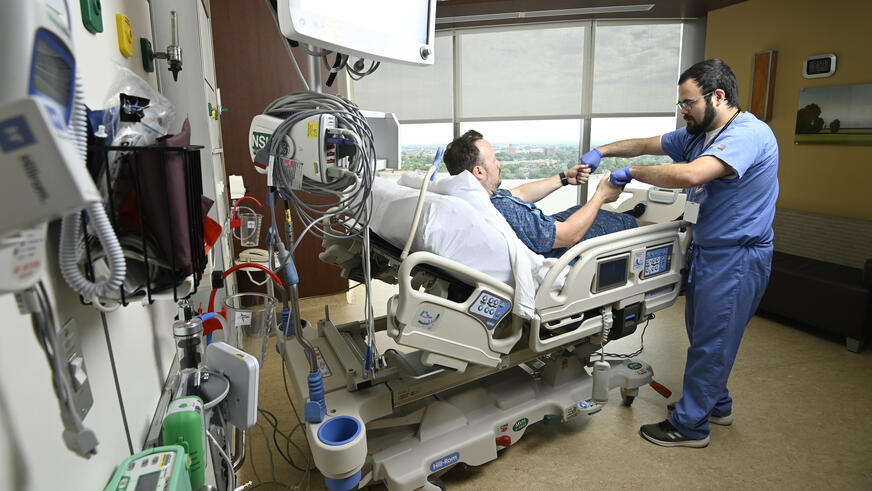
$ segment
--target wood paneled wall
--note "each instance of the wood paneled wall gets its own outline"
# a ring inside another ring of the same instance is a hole
[[[295,91],[303,91],[305,87],[286,52],[283,39],[264,1],[211,0],[211,9],[217,84],[221,91],[223,105],[230,110],[221,116],[226,173],[243,176],[249,193],[266,205],[266,176],[256,172],[251,163],[248,146],[249,125],[254,116],[261,113],[270,102],[279,97]],[[302,297],[337,292],[347,288],[347,281],[340,277],[339,269],[319,261],[317,256],[321,249],[320,240],[308,236],[303,240],[295,255],[300,281],[299,289]],[[303,74],[307,73],[308,56],[298,47],[294,52]],[[264,226],[261,231],[260,247],[265,248],[264,239],[269,217],[265,208]],[[296,237],[303,231],[299,221],[294,216]],[[322,81],[327,79],[321,63]],[[240,249],[239,242],[234,240],[237,253]],[[336,93],[335,89],[326,88],[325,92]]]

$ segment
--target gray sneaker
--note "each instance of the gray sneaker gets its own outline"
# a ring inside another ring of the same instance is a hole
[[[711,437],[707,436],[701,439],[694,439],[684,435],[667,420],[665,420],[659,423],[644,425],[640,428],[640,433],[642,437],[658,445],[668,447],[683,446],[697,448],[702,448],[708,446]]]
[[[719,415],[714,413],[710,415],[709,420],[710,424],[715,424],[723,426],[728,426],[732,424],[734,420],[734,416],[731,410],[729,413]],[[670,403],[667,405],[667,409],[670,414],[675,410],[675,403]]]

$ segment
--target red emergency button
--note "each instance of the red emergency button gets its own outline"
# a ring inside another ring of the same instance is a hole
[[[511,437],[508,435],[503,435],[496,438],[496,442],[497,446],[507,447],[511,445]]]

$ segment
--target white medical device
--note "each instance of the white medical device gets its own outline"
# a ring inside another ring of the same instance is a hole
[[[278,0],[278,17],[280,30],[285,37],[294,41],[310,44],[340,53],[364,58],[413,64],[433,64],[434,58],[436,0],[372,0],[365,2],[354,0],[336,0],[329,2],[318,0]]]
[[[8,235],[41,226],[48,220],[65,217],[62,225],[59,262],[62,275],[72,289],[88,299],[97,299],[118,288],[124,279],[126,268],[124,257],[101,203],[101,197],[85,168],[87,130],[82,88],[76,77],[76,61],[73,53],[69,4],[66,0],[43,0],[26,2],[4,2],[0,11],[0,41],[3,47],[0,63],[5,68],[0,74],[0,161],[5,177],[0,182],[0,192],[11,205],[0,218],[0,235],[4,239],[0,246],[0,264],[11,267],[10,271],[0,271],[0,278],[13,277],[0,283],[0,290],[25,289],[38,281],[42,252],[34,231],[17,242]],[[93,228],[110,260],[110,276],[105,282],[93,283],[85,279],[78,265],[78,245],[82,228],[79,211],[86,207]],[[37,271],[28,276],[14,276],[26,267]],[[22,260],[20,244],[26,244],[27,253]]]
[[[286,157],[302,162],[301,170],[302,176],[318,182],[330,182],[328,168],[343,163],[328,155],[334,151],[325,140],[326,130],[337,127],[334,117],[327,115],[318,115],[296,124],[291,131],[291,136],[285,136],[281,151]],[[375,145],[377,168],[399,169],[401,165],[399,129],[399,123],[393,113],[370,111],[361,111],[371,129]],[[249,132],[249,145],[250,155],[257,171],[263,174],[267,174],[267,163],[254,161],[283,119],[261,113],[252,119]]]
[[[328,131],[336,128],[336,120],[331,114],[322,114],[312,116],[291,126],[290,136],[285,136],[279,151],[283,158],[290,159],[302,165],[297,167],[300,173],[299,177],[304,177],[316,182],[329,182],[328,170],[338,164],[335,151],[335,146],[326,141]],[[252,121],[250,128],[250,150],[254,161],[257,151],[262,148],[278,126],[284,120],[272,116],[264,115],[257,115]],[[262,166],[256,166],[259,172],[266,173],[265,161]],[[295,182],[300,182],[295,176]]]
[[[44,253],[45,221],[62,216],[91,202],[99,201],[100,197],[78,157],[69,127],[74,103],[75,81],[75,62],[70,35],[71,21],[67,2],[61,1],[8,2],[4,4],[0,18],[0,41],[3,47],[0,62],[4,68],[0,74],[0,161],[4,174],[0,184],[0,192],[9,205],[0,218],[0,292],[19,291],[33,285],[39,278]]]
[[[0,35],[3,51],[2,74],[0,78],[0,161],[5,175],[0,182],[0,192],[10,206],[0,217],[0,229],[3,233],[27,229],[53,218],[58,218],[91,202],[100,202],[100,196],[89,176],[76,148],[70,129],[74,103],[76,62],[72,50],[70,14],[66,0],[49,1],[10,2],[4,5]]]
[[[207,367],[224,375],[230,382],[229,393],[222,403],[226,416],[231,423],[238,428],[244,430],[256,424],[257,418],[258,384],[259,365],[256,358],[223,342],[213,342],[206,348],[205,363]]]
[[[46,221],[67,215],[62,228],[60,267],[64,278],[75,291],[90,299],[118,288],[125,275],[124,257],[101,204],[101,197],[85,168],[86,123],[81,88],[76,79],[76,61],[73,53],[69,4],[66,0],[41,0],[24,2],[4,2],[0,11],[0,42],[3,47],[0,63],[4,68],[0,74],[0,161],[4,174],[0,184],[0,193],[9,205],[0,218],[0,263],[4,268],[0,273],[0,291],[16,291],[32,286],[39,278],[44,244],[41,239]],[[82,225],[77,212],[86,207],[98,238],[110,256],[111,272],[109,280],[96,284],[86,281],[77,265],[77,247]]]

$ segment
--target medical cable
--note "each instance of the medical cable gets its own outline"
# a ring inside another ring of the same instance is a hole
[[[283,368],[282,373],[283,381],[286,397],[290,404],[292,409],[292,413],[299,424],[289,433],[289,439],[293,437],[294,432],[300,427],[303,427],[303,423],[300,417],[296,407],[290,394],[287,379],[287,372],[288,370],[284,355],[282,359]],[[306,455],[306,471],[297,486],[298,488],[302,485],[303,479],[309,479],[312,471],[309,467],[311,459],[310,453],[302,452],[300,452]],[[304,430],[303,435],[308,447],[311,448],[311,445],[308,440],[308,435]]]
[[[63,349],[57,335],[57,328],[53,312],[43,282],[39,281],[35,286],[14,294],[19,310],[23,314],[30,314],[34,332],[46,356],[51,373],[53,388],[58,401],[64,428],[62,436],[67,447],[78,455],[86,459],[96,454],[97,441],[96,434],[85,426],[73,401],[73,390],[63,374],[64,369],[60,359]]]
[[[231,459],[210,431],[207,430],[206,433],[210,441],[213,446],[220,454],[224,460],[226,465],[229,470],[233,468]],[[228,470],[227,487],[228,491],[234,490],[235,486],[235,474]],[[233,474],[233,478],[229,477]]]
[[[650,320],[654,318],[654,314],[648,314],[650,315],[644,326],[643,325],[640,341],[640,345],[639,349],[632,353],[625,354],[617,353],[611,353],[601,352],[601,356],[607,356],[612,358],[625,359],[633,358],[637,356],[643,352],[644,348],[644,336]]]
[[[119,380],[117,367],[112,346],[105,312],[100,311],[100,314],[111,367],[113,375],[113,379],[119,404],[121,414],[129,449],[131,455],[135,454],[134,453],[131,436],[124,403]]]
[[[365,118],[354,103],[340,96],[311,92],[288,94],[268,104],[264,114],[283,119],[267,143],[269,158],[268,172],[276,189],[291,203],[306,232],[318,237],[349,238],[363,235],[363,261],[365,272],[369,269],[370,253],[368,240],[368,231],[372,201],[371,189],[374,176],[375,151],[374,138]],[[355,151],[343,166],[334,166],[327,169],[328,182],[318,182],[304,177],[294,182],[294,169],[299,163],[285,158],[282,153],[285,139],[293,126],[309,118],[326,114],[336,119],[336,127],[327,129],[325,133],[351,138],[356,146]],[[365,374],[374,368],[378,354],[375,344],[375,330],[372,315],[367,315],[368,341],[367,357],[363,364]],[[335,197],[338,201],[319,205],[304,202],[297,194],[296,189],[312,194]],[[290,286],[295,327],[299,327],[298,296],[295,285]],[[370,291],[371,285],[367,276],[366,281],[368,313],[372,312]],[[293,232],[286,227],[289,245],[294,247]]]
[[[427,191],[429,183],[438,170],[444,151],[444,147],[438,147],[433,163],[428,170],[422,182],[421,189],[414,213],[409,236],[400,256],[400,261],[405,260],[409,253],[414,240]]]
[[[292,441],[290,436],[281,431],[278,427],[278,421],[276,416],[266,409],[258,408],[258,412],[263,416],[269,426],[273,429],[272,440],[280,456],[292,467],[304,473],[306,470],[295,463],[289,451],[292,445],[301,455],[305,456],[305,452],[294,442]],[[283,452],[278,439],[279,434],[285,441],[285,451]]]
[[[365,69],[365,59],[360,59],[354,63],[347,63],[345,67],[346,71],[351,79],[356,81],[375,72],[380,66],[380,62],[372,60],[369,69]]]
[[[108,310],[109,308],[99,303],[98,298],[105,298],[111,292],[120,287],[126,275],[126,262],[118,240],[101,202],[87,204],[86,209],[94,232],[102,245],[108,259],[109,276],[104,281],[92,282],[85,278],[78,265],[79,251],[78,246],[83,227],[81,213],[77,211],[66,215],[62,220],[59,251],[59,266],[63,277],[70,288],[92,302],[94,306],[101,310]],[[70,132],[74,139],[83,165],[87,156],[87,119],[84,101],[84,90],[81,76],[77,71],[76,76],[74,109],[71,118]]]

